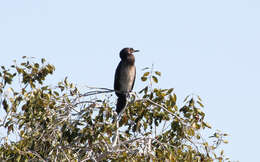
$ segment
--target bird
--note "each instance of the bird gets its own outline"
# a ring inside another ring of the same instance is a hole
[[[129,95],[129,91],[130,93],[133,89],[135,81],[136,75],[135,58],[133,54],[134,53],[139,51],[132,48],[123,48],[120,52],[120,56],[121,60],[118,65],[116,69],[114,80],[114,87],[115,93],[118,98],[117,99],[116,110],[117,114],[120,114],[123,109],[125,108],[127,102],[127,98]]]

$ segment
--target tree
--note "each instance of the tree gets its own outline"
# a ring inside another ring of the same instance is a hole
[[[167,89],[154,88],[153,84],[157,84],[161,73],[150,68],[145,68],[141,80],[148,84],[140,92],[131,94],[128,105],[120,117],[114,112],[115,101],[113,95],[114,91],[110,89],[90,87],[84,90],[78,88],[66,78],[55,86],[46,85],[45,81],[47,77],[53,73],[55,69],[53,65],[46,63],[45,58],[38,61],[35,59],[24,57],[21,63],[16,62],[8,68],[1,65],[0,79],[1,109],[6,112],[1,119],[1,125],[7,133],[1,140],[0,153],[0,160],[11,161],[111,161],[121,160],[132,161],[148,160],[159,161],[211,161],[216,160],[221,161],[228,160],[224,155],[223,151],[219,151],[218,147],[222,142],[227,143],[224,137],[228,135],[218,131],[208,138],[203,137],[200,132],[206,129],[211,129],[211,127],[204,119],[205,115],[201,98],[196,95],[188,95],[184,101],[184,106],[180,107],[176,105],[177,98],[173,88]]]

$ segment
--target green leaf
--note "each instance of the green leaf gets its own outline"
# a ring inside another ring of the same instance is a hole
[[[194,136],[195,134],[195,133],[194,129],[190,128],[190,130],[189,128],[187,132],[190,136]]]
[[[146,67],[141,70],[143,71],[149,69],[149,67]]]
[[[145,72],[143,75],[143,77],[147,77],[150,73],[151,72]]]
[[[142,82],[143,81],[146,81],[147,79],[147,77],[141,77]]]
[[[169,89],[168,90],[167,94],[173,93],[171,92],[175,89],[173,88],[171,88]]]
[[[171,102],[172,100],[175,104],[177,99],[176,93],[175,95],[174,93],[172,97],[171,95]]]
[[[161,76],[161,72],[157,71],[155,71],[155,74],[159,76]]]
[[[6,112],[9,112],[9,104],[8,106],[7,102],[5,98],[2,103],[3,107]]]
[[[201,100],[200,96],[197,96],[199,101],[203,102],[202,101],[202,98]]]
[[[45,61],[46,61],[43,57],[41,60],[42,65]]]
[[[205,106],[199,101],[196,102],[203,108]]]
[[[184,102],[186,102],[189,96],[189,95],[185,97]]]
[[[67,79],[69,77],[65,77],[64,82],[65,85],[68,86],[68,82]]]
[[[54,94],[57,96],[59,96],[59,93],[56,91],[54,91]]]
[[[16,161],[20,162],[19,161],[21,160],[21,155],[19,155],[16,157]]]
[[[228,141],[227,140],[223,140],[224,143],[227,144],[228,144]]]
[[[39,64],[37,63],[35,63],[34,66],[35,68],[39,68]]]
[[[156,83],[158,83],[158,81],[157,77],[153,76],[152,77],[153,81]]]
[[[203,122],[203,125],[211,129],[212,127],[208,124],[210,123]]]
[[[200,115],[204,113],[198,108],[195,109]]]
[[[194,124],[193,122],[192,127],[198,130],[198,128],[199,130],[201,126],[199,124],[195,123]]]
[[[13,132],[13,124],[12,124],[8,126],[8,133],[7,131],[8,135],[12,130]]]

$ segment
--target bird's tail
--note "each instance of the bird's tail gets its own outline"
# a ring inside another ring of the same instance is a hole
[[[117,100],[116,111],[118,115],[126,106],[127,100],[127,99],[126,95],[121,95],[117,97],[119,98]]]

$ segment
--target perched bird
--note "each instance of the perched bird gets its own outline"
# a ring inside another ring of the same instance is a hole
[[[139,50],[135,50],[132,48],[125,48],[120,51],[120,56],[121,60],[117,67],[115,74],[114,85],[114,89],[116,94],[118,98],[117,100],[116,111],[118,114],[125,108],[127,100],[127,98],[129,94],[132,90],[134,85],[136,75],[135,58],[133,54],[135,52],[139,52]]]

